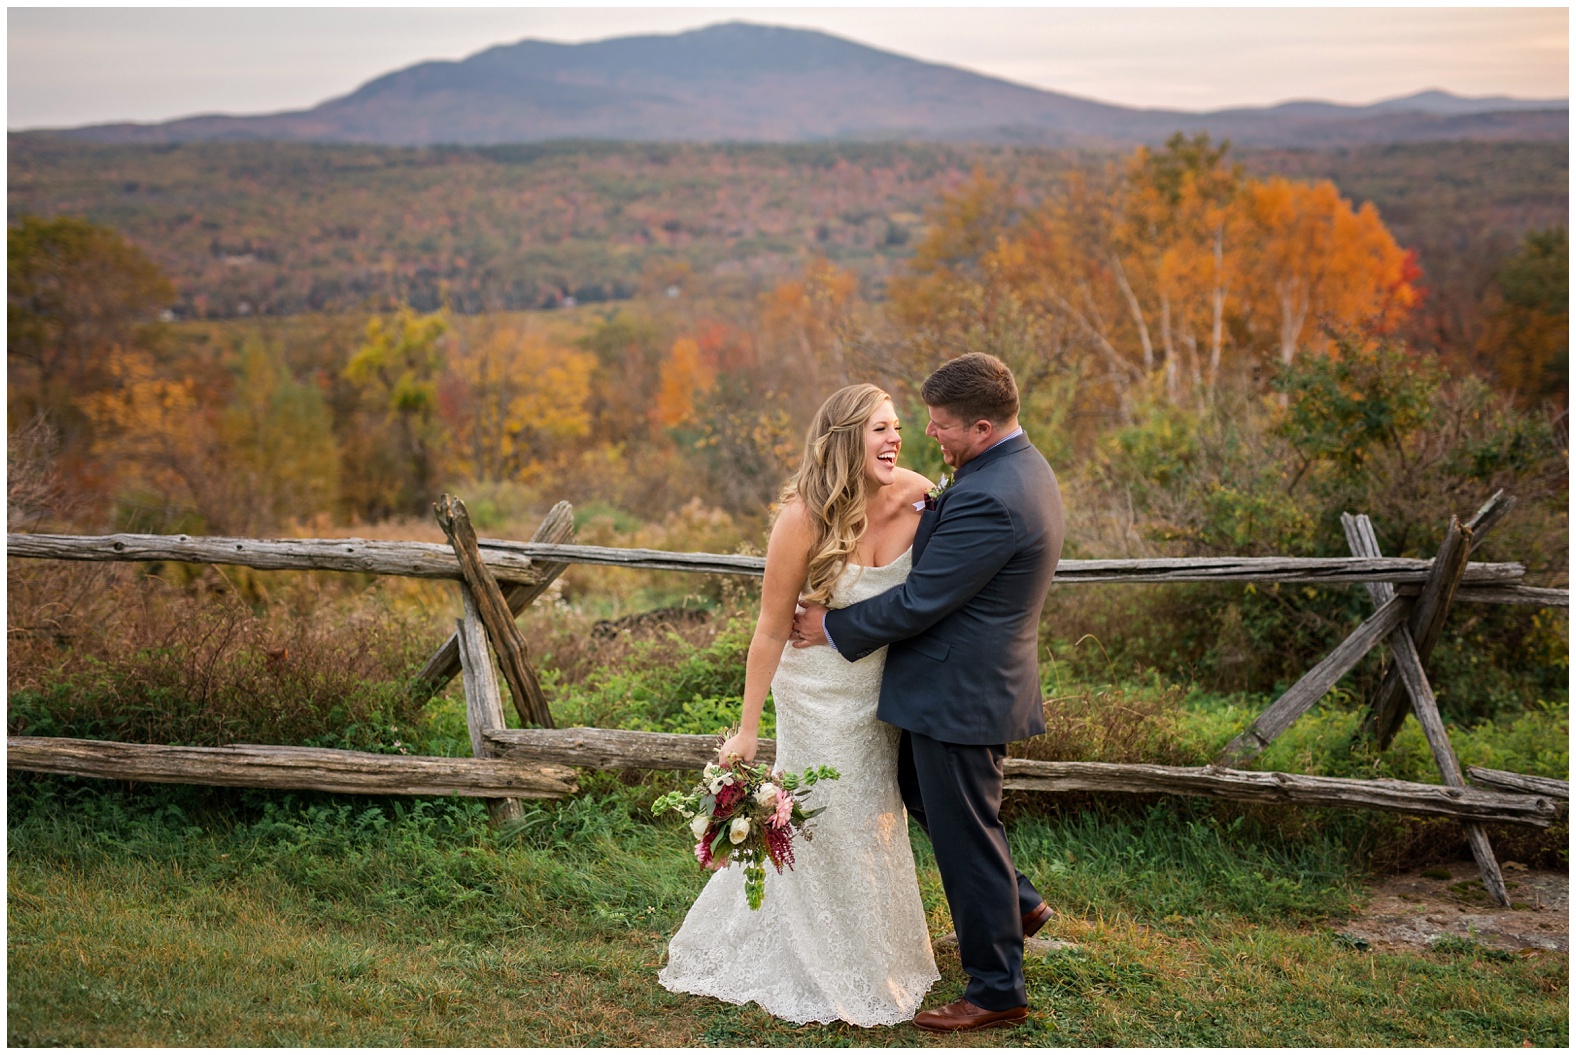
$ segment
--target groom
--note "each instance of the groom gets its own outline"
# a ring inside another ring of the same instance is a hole
[[[905,584],[839,611],[808,603],[794,623],[795,648],[828,643],[851,662],[889,645],[877,716],[900,730],[899,781],[906,807],[930,837],[956,928],[962,965],[970,979],[963,999],[915,1015],[916,1027],[939,1033],[1021,1022],[1027,1016],[1022,939],[1041,928],[1052,912],[1027,878],[1015,870],[999,815],[1006,743],[1045,731],[1037,660],[1039,616],[1061,553],[1064,517],[1055,475],[1018,426],[1019,395],[1010,369],[994,356],[972,353],[947,362],[925,380],[920,393],[931,414],[926,432],[941,445],[944,461],[955,470],[953,483],[927,502],[913,543],[913,568]]]

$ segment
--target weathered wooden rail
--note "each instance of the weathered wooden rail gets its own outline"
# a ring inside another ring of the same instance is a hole
[[[284,747],[193,748],[30,737],[8,738],[8,766],[12,769],[120,779],[384,794],[462,795],[485,798],[496,823],[519,815],[518,799],[573,795],[575,768],[690,770],[715,757],[716,737],[598,729],[556,729],[514,618],[572,563],[710,574],[760,576],[762,557],[572,545],[572,515],[566,502],[552,509],[530,542],[478,539],[462,503],[447,496],[435,510],[451,545],[354,539],[263,539],[125,534],[102,536],[8,534],[9,556],[88,561],[171,561],[239,565],[264,570],[321,570],[459,581],[463,612],[453,636],[435,652],[415,680],[416,691],[433,691],[463,673],[474,758],[452,759]],[[1365,585],[1376,611],[1226,747],[1214,765],[1195,768],[1007,758],[1006,788],[1029,791],[1183,795],[1326,807],[1364,808],[1461,820],[1492,896],[1510,903],[1482,825],[1497,822],[1545,827],[1566,811],[1570,788],[1565,781],[1470,767],[1464,775],[1449,745],[1423,666],[1454,601],[1569,607],[1569,591],[1527,587],[1522,564],[1471,562],[1468,555],[1514,503],[1500,492],[1464,526],[1453,520],[1438,555],[1432,560],[1384,558],[1366,516],[1344,518],[1352,558],[1180,558],[1062,561],[1055,580],[1059,586],[1129,583],[1279,583],[1326,586]],[[1406,712],[1397,701],[1409,700],[1435,755],[1444,784],[1339,779],[1233,768],[1267,747],[1383,640],[1395,659],[1373,702],[1374,729],[1381,748]],[[507,729],[488,643],[503,669],[517,709],[533,728]],[[771,761],[775,745],[765,740],[759,757]]]
[[[388,795],[452,795],[489,798],[559,798],[577,791],[575,771],[567,767],[510,760],[391,755],[323,748],[258,745],[238,745],[214,748],[139,744],[64,738],[13,736],[7,740],[7,764],[10,769],[75,776],[138,781]]]
[[[572,727],[560,730],[494,730],[485,735],[494,757],[458,759],[386,755],[324,749],[243,745],[219,748],[179,747],[45,737],[8,737],[9,767],[35,772],[157,782],[381,794],[452,795],[491,798],[557,798],[576,793],[575,769],[696,770],[716,757],[718,737]],[[1219,768],[1037,760],[1009,757],[1005,762],[1005,787],[1010,790],[1201,796],[1240,801],[1340,808],[1361,808],[1470,821],[1546,827],[1561,815],[1561,782],[1544,780],[1546,788],[1537,792],[1488,790],[1389,780],[1347,779]],[[774,761],[774,741],[761,741],[758,761]]]
[[[429,543],[350,539],[253,539],[175,535],[108,535],[98,536],[8,534],[7,547],[11,556],[84,561],[171,561],[245,566],[262,570],[324,570],[461,580],[460,564],[450,547]],[[1116,560],[1063,560],[1058,566],[1055,585],[1186,583],[1274,583],[1334,586],[1379,582],[1422,586],[1434,562],[1416,558],[1283,558],[1205,557]],[[477,538],[481,561],[500,583],[534,585],[547,565],[576,563],[650,570],[756,576],[764,574],[763,557],[519,542]],[[1494,593],[1493,602],[1568,606],[1568,591],[1532,590],[1520,584],[1526,569],[1517,562],[1468,564],[1462,586]]]

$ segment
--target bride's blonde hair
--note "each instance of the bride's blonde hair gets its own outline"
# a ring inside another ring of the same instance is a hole
[[[891,398],[885,391],[871,384],[852,384],[833,393],[818,409],[808,429],[800,467],[784,488],[779,500],[785,504],[797,496],[804,504],[814,528],[804,598],[822,604],[829,602],[833,584],[849,561],[867,526],[867,491],[864,473],[866,450],[863,428],[880,404]]]

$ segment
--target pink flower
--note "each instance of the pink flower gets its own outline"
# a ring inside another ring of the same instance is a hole
[[[703,838],[695,844],[694,853],[699,863],[702,867],[706,867],[710,865],[712,861],[712,855],[709,840]]]
[[[786,827],[790,821],[794,800],[790,793],[785,790],[779,790],[774,814],[770,822],[774,826],[779,828]]]

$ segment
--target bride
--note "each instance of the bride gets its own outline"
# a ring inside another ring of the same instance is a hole
[[[760,614],[748,653],[740,730],[720,748],[720,758],[756,756],[760,715],[770,685],[777,713],[776,768],[794,772],[817,764],[837,767],[842,778],[817,785],[810,805],[827,809],[810,823],[813,838],[795,842],[796,867],[779,875],[768,869],[765,903],[755,912],[747,907],[741,867],[726,867],[711,878],[670,944],[668,963],[658,976],[665,988],[741,1004],[754,1001],[773,1015],[796,1023],[844,1021],[864,1027],[908,1022],[937,975],[896,776],[899,731],[875,718],[886,648],[850,664],[830,648],[787,648],[799,598],[841,608],[903,583],[910,568],[910,550],[930,481],[895,464],[902,440],[891,397],[871,384],[843,387],[825,401],[808,430],[800,469],[785,487],[768,546]]]

